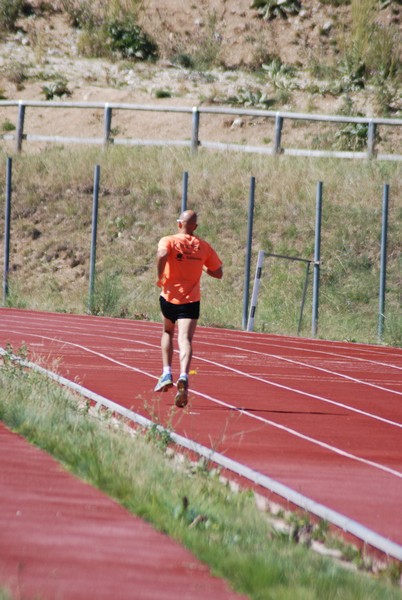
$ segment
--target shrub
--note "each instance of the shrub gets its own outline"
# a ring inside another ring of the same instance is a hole
[[[162,89],[159,89],[155,91],[155,97],[159,99],[167,98],[171,98],[172,96],[172,95],[171,91]]]
[[[0,30],[3,29],[7,31],[11,31],[15,29],[15,25],[17,20],[20,15],[23,5],[23,0],[0,0]]]
[[[7,119],[2,123],[1,127],[2,131],[6,132],[7,131],[14,131],[16,128],[14,124],[12,123]]]
[[[287,18],[288,14],[298,14],[301,8],[301,2],[298,0],[253,0],[250,8],[255,8],[261,17],[268,20],[277,17]]]
[[[222,40],[217,30],[218,20],[216,12],[212,11],[207,14],[207,19],[205,31],[196,38],[195,42],[197,49],[191,53],[190,58],[192,62],[192,68],[198,71],[204,71],[209,69],[219,63],[218,58],[221,47]]]
[[[336,7],[345,5],[349,5],[351,4],[351,0],[319,0],[321,4],[327,5],[331,5]]]
[[[81,29],[94,28],[92,27],[100,26],[102,21],[102,12],[99,7],[97,2],[97,10],[95,10],[91,3],[85,0],[61,0],[61,4],[69,19],[72,26]]]
[[[55,96],[60,97],[65,95],[70,97],[71,93],[67,85],[67,81],[63,79],[60,79],[53,82],[46,86],[43,86],[42,89],[43,93],[45,94],[46,100],[52,100]]]
[[[147,60],[157,58],[158,52],[156,44],[151,39],[138,25],[133,22],[125,22],[118,20],[110,22],[107,26],[107,32],[111,40],[110,44],[112,51],[118,51],[124,58],[128,58],[140,60]]]
[[[335,134],[335,146],[341,150],[359,151],[363,150],[367,147],[368,131],[368,125],[363,123],[350,123],[345,126]]]
[[[126,310],[122,303],[123,290],[120,281],[119,273],[106,270],[102,274],[96,281],[94,296],[92,300],[91,313],[95,315],[105,316],[122,317],[126,316]]]

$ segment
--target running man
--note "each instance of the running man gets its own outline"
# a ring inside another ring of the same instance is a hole
[[[172,368],[173,348],[173,342],[176,320],[178,324],[178,340],[180,363],[180,374],[177,384],[177,392],[175,398],[176,406],[182,408],[186,406],[188,401],[189,373],[192,354],[192,342],[200,312],[200,281],[203,271],[217,279],[221,279],[223,275],[222,262],[213,248],[205,241],[193,234],[197,226],[197,214],[191,210],[187,210],[182,213],[177,221],[178,227],[178,233],[160,239],[157,251],[157,285],[161,288],[160,305],[163,318],[163,329],[161,341],[163,372],[155,388],[156,392],[166,391],[173,386]]]

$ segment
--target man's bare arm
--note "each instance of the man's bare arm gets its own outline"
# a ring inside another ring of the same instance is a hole
[[[168,251],[166,250],[158,250],[157,253],[157,262],[156,260],[157,268],[157,274],[158,278],[157,285],[161,286],[163,282],[162,280],[165,266],[168,259]]]
[[[207,268],[204,268],[204,271],[210,276],[217,279],[221,279],[223,276],[223,268],[221,265],[219,268],[213,271]]]

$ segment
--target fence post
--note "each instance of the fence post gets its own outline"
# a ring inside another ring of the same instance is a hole
[[[318,319],[319,297],[320,260],[321,230],[322,202],[322,192],[323,186],[322,182],[317,182],[316,199],[316,211],[315,234],[314,264],[313,279],[313,292],[312,315],[312,334],[314,338],[317,333]]]
[[[273,150],[275,155],[280,154],[281,152],[281,140],[283,121],[283,117],[278,113],[276,114],[275,123],[275,135],[274,146]]]
[[[95,281],[96,257],[97,224],[98,218],[98,204],[99,190],[100,170],[100,166],[96,164],[94,172],[93,206],[92,215],[92,235],[91,240],[90,265],[89,299],[88,308],[91,314],[93,311],[93,301]]]
[[[369,159],[373,158],[375,154],[375,150],[376,128],[376,123],[375,123],[371,120],[369,121],[368,130],[367,152],[367,154]]]
[[[5,206],[5,220],[4,243],[4,262],[3,285],[3,305],[5,306],[7,302],[8,292],[9,255],[10,243],[10,232],[11,210],[11,199],[12,177],[12,160],[9,156],[7,159],[6,172],[6,183]]]
[[[15,149],[17,153],[21,152],[22,147],[23,135],[25,115],[25,106],[20,99],[18,107],[18,118],[16,136],[16,144]]]
[[[104,115],[104,145],[107,146],[110,142],[111,125],[112,117],[112,110],[108,103],[105,104]]]
[[[247,242],[246,247],[245,279],[244,280],[243,305],[243,311],[242,326],[246,330],[249,306],[250,271],[251,265],[252,240],[253,228],[254,209],[255,187],[255,177],[251,177],[250,182],[249,202],[248,217]]]
[[[381,250],[380,263],[380,276],[379,299],[379,308],[378,331],[378,337],[381,342],[383,333],[384,328],[385,310],[386,280],[387,258],[387,244],[388,222],[388,212],[389,190],[389,185],[385,183],[383,191],[382,218]]]
[[[192,112],[192,128],[191,149],[192,153],[196,153],[198,151],[199,141],[199,126],[200,114],[198,108],[199,107],[193,107]]]
[[[183,174],[182,185],[182,195],[181,208],[181,212],[183,212],[188,209],[187,208],[187,203],[188,183],[188,172],[184,172]]]

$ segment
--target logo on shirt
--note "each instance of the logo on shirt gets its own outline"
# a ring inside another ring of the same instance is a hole
[[[177,253],[176,257],[178,261],[182,261],[183,259],[183,254],[181,253]]]

